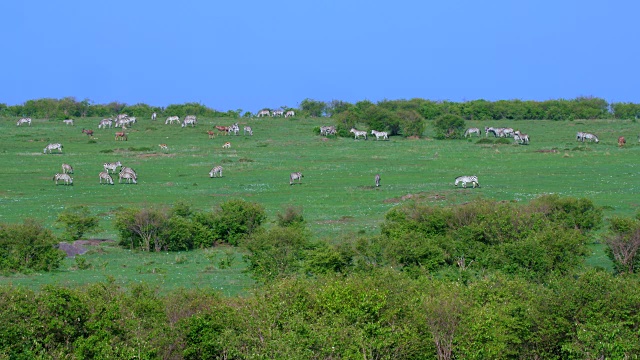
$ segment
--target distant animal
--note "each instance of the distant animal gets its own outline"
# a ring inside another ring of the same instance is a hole
[[[71,165],[64,163],[62,165],[62,169],[63,173],[73,173],[73,169]]]
[[[358,137],[364,136],[365,140],[367,139],[367,132],[365,131],[356,130],[355,128],[351,128],[350,132],[354,134],[354,140],[360,138]]]
[[[100,172],[99,175],[99,183],[102,184],[104,179],[105,182],[103,183],[113,185],[114,183],[112,178],[109,174],[108,172]]]
[[[209,175],[211,178],[218,177],[222,177],[222,170],[223,170],[222,166],[214,166],[209,173]]]
[[[216,130],[218,130],[219,133],[224,133],[226,136],[229,132],[229,127],[223,126],[215,126]]]
[[[378,187],[380,186],[380,176],[381,175],[377,174],[375,176],[375,186]]]
[[[584,141],[584,137],[585,133],[583,132],[577,132],[576,136],[576,140],[579,141],[583,142]]]
[[[66,119],[62,121],[64,122],[63,123],[66,125],[72,125],[73,127],[74,123],[74,120],[72,119]]]
[[[295,115],[295,112],[292,110],[290,110],[285,113],[285,118],[292,117],[296,116]]]
[[[189,115],[184,118],[184,119],[181,126],[184,128],[185,127],[190,124],[193,128],[197,123],[197,121],[196,116],[192,115]]]
[[[51,143],[53,144],[48,144],[44,149],[43,153],[47,153],[47,152],[51,153],[52,151],[58,149],[61,154],[62,152],[63,145],[59,143]]]
[[[301,182],[302,177],[304,177],[302,173],[300,172],[294,172],[290,174],[290,185],[293,185],[296,179],[297,181],[298,179],[298,183],[302,183]]]
[[[269,116],[271,115],[269,110],[267,109],[262,109],[264,110],[260,110],[257,115],[258,117]]]
[[[272,117],[279,117],[284,115],[284,111],[280,109],[278,110],[273,110],[271,114]]]
[[[159,146],[161,150],[166,151],[170,150],[169,149],[167,145],[168,144],[161,144],[157,145]]]
[[[522,133],[518,130],[514,132],[514,141],[518,142],[525,145],[529,144],[529,136],[526,134]]]
[[[223,148],[227,149],[231,147],[231,143],[229,142],[225,142],[222,147]]]
[[[71,178],[68,174],[64,173],[60,174],[61,173],[58,173],[54,175],[53,180],[54,180],[56,185],[58,185],[58,181],[62,181],[64,185],[73,185],[73,178]]]
[[[28,124],[28,126],[31,126],[31,118],[27,118],[22,118],[18,120],[17,125],[17,126],[21,126],[23,124]]]
[[[477,136],[481,136],[481,132],[479,128],[475,128],[475,127],[473,128],[469,128],[465,130],[464,136],[465,138],[472,135],[472,134],[476,134]]]
[[[584,133],[583,139],[592,142],[598,143],[599,141],[598,137],[596,135],[589,133]]]
[[[477,176],[460,176],[455,179],[454,186],[458,186],[459,183],[462,183],[462,187],[465,188],[467,183],[471,183],[474,189],[477,185],[477,187],[480,187]]]
[[[118,141],[118,140],[122,141],[122,140],[126,141],[128,140],[127,136],[125,132],[116,132],[115,135],[115,140]]]
[[[92,137],[94,132],[92,131],[94,130],[86,129],[83,128],[82,131],[82,133],[84,133],[91,137]]]
[[[622,136],[621,135],[618,139],[618,145],[619,147],[623,147],[626,143],[626,139]]]
[[[386,132],[380,132],[375,130],[371,130],[371,134],[376,136],[376,140],[378,140],[381,138],[384,140],[388,140],[388,133]]]
[[[119,183],[121,183],[124,178],[125,182],[126,183],[130,183],[137,184],[137,181],[135,175],[129,172],[120,172],[119,175]]]
[[[209,130],[210,131],[207,131],[208,136],[209,134],[209,139],[213,139],[215,137],[215,133],[213,131]]]
[[[119,174],[121,176],[124,174],[128,174],[133,178],[131,179],[137,180],[137,174],[132,168],[123,166],[120,171]]]
[[[239,132],[239,127],[238,123],[234,123],[234,124],[228,127],[228,133],[231,134],[232,132],[237,136]]]
[[[165,124],[172,124],[174,122],[180,122],[180,120],[178,116],[171,116],[166,119]]]
[[[157,115],[156,112],[153,112],[151,116],[151,120],[154,121],[157,119]]]
[[[107,126],[110,128],[112,127],[113,121],[112,119],[108,118],[109,119],[105,119],[101,120],[98,126],[99,130],[101,128],[106,128]]]
[[[110,170],[115,173],[117,167],[122,167],[122,165],[120,161],[118,161],[114,163],[109,162],[103,164],[103,168],[108,174]]]
[[[337,132],[335,126],[322,126],[320,129],[320,135],[326,136],[331,135],[335,135]]]
[[[249,135],[253,136],[252,128],[249,126],[244,126],[243,131],[243,135],[246,135],[246,133],[249,133]]]

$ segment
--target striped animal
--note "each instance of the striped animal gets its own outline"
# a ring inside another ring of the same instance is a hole
[[[157,115],[156,112],[153,112],[151,116],[151,120],[154,121],[157,119]]]
[[[74,123],[74,120],[72,119],[66,119],[62,121],[64,122],[63,123],[66,125],[72,125],[73,127]]]
[[[584,141],[584,137],[585,133],[583,132],[577,132],[576,136],[576,140],[579,141],[583,142]]]
[[[23,124],[28,124],[28,126],[31,126],[31,118],[27,118],[22,118],[18,120],[17,125],[17,126],[21,126]]]
[[[365,131],[355,130],[357,129],[353,128],[349,131],[354,134],[354,140],[360,138],[358,137],[364,136],[365,140],[367,139],[367,132]]]
[[[623,147],[626,143],[626,139],[622,136],[621,135],[618,139],[618,145],[619,147]]]
[[[63,173],[72,173],[74,172],[72,166],[68,164],[64,163],[62,165],[62,169]]]
[[[284,115],[284,111],[280,109],[278,110],[273,110],[271,114],[272,117],[279,117]]]
[[[119,114],[116,116],[116,120],[120,120],[125,119],[129,117],[128,114]]]
[[[227,149],[231,147],[231,143],[229,142],[225,142],[222,147],[222,148]]]
[[[83,128],[81,133],[88,134],[86,135],[92,137],[94,132],[92,131],[94,130],[86,129]]]
[[[218,177],[222,177],[222,170],[223,170],[222,166],[214,166],[209,173],[210,178]]]
[[[127,172],[120,172],[119,175],[119,183],[122,183],[123,178],[125,181],[125,183],[130,183],[137,184],[136,176],[131,173]]]
[[[109,171],[116,172],[117,167],[122,167],[122,165],[120,161],[116,161],[118,162],[112,163],[108,162],[103,164],[103,167],[106,172],[109,173]]]
[[[598,143],[599,141],[598,137],[596,135],[589,133],[584,133],[584,140],[589,140],[587,141]]]
[[[47,152],[51,153],[52,151],[58,149],[61,154],[62,152],[63,145],[59,143],[50,143],[52,144],[48,144],[44,149],[43,153],[47,153]]]
[[[518,143],[526,145],[529,144],[529,136],[526,134],[522,133],[518,130],[517,129],[514,133],[513,138],[514,136],[514,141],[518,142]]]
[[[178,116],[171,116],[166,119],[165,124],[172,124],[174,122],[180,122],[180,120]]]
[[[464,133],[464,137],[467,137],[473,135],[471,134],[476,134],[477,136],[481,136],[481,132],[479,128],[475,128],[475,127],[473,128],[468,128]]]
[[[246,135],[246,133],[249,133],[249,135],[253,136],[252,128],[249,126],[244,126],[243,131],[243,135]]]
[[[320,135],[326,136],[331,135],[335,135],[337,132],[335,126],[322,126],[320,129]]]
[[[114,185],[113,179],[112,178],[109,174],[108,172],[100,172],[99,175],[99,183],[102,184],[104,179],[104,183],[107,184]]]
[[[133,179],[137,180],[137,174],[132,168],[123,166],[121,169],[121,172],[120,170],[119,175],[126,174],[130,174]]]
[[[458,186],[459,183],[462,183],[462,187],[465,188],[467,183],[471,183],[474,189],[477,185],[477,187],[480,187],[477,176],[460,176],[455,179],[454,186]]]
[[[375,186],[378,187],[380,186],[380,175],[378,174],[376,174],[374,179],[375,181]]]
[[[301,182],[302,177],[304,177],[302,173],[300,172],[294,172],[290,174],[290,185],[293,185],[296,179],[297,181],[298,179],[298,183],[302,183]]]
[[[116,132],[115,135],[115,140],[118,141],[118,140],[123,141],[123,140],[126,141],[129,139],[124,131],[121,132]]]
[[[73,185],[73,178],[69,177],[71,176],[65,173],[58,173],[54,175],[53,180],[54,180],[56,185],[58,185],[58,181],[62,181],[64,185]]]
[[[271,115],[270,111],[267,109],[262,109],[264,110],[260,110],[257,115],[258,117],[269,116]]]
[[[187,125],[191,125],[193,128],[197,123],[197,121],[196,116],[192,115],[189,115],[185,117],[182,123],[182,126],[183,128],[187,126]]]
[[[376,140],[378,140],[381,138],[384,140],[388,140],[388,133],[386,132],[380,132],[375,130],[371,130],[371,134],[376,136]]]
[[[159,146],[161,150],[165,151],[169,151],[169,149],[167,145],[168,144],[161,144],[157,145]]]
[[[286,117],[284,118],[293,117],[295,116],[295,112],[292,110],[290,110],[286,112],[284,116]]]
[[[107,126],[110,128],[112,127],[113,121],[113,120],[109,118],[107,119],[102,119],[98,125],[98,128],[106,128]]]
[[[238,123],[235,123],[229,127],[228,126],[229,131],[228,129],[229,135],[232,131],[235,135],[238,135],[239,131],[239,127]]]

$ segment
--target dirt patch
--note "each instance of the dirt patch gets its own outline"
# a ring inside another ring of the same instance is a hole
[[[85,253],[89,250],[88,247],[92,246],[96,246],[101,244],[105,242],[113,242],[113,240],[105,239],[90,239],[88,240],[77,240],[72,243],[62,242],[58,244],[58,249],[65,251],[67,257],[74,257],[77,255],[81,255]]]
[[[541,150],[537,150],[534,152],[545,153],[556,153],[559,151],[555,149],[539,149]]]
[[[407,194],[401,197],[390,198],[383,201],[385,203],[398,203],[404,201],[413,199],[414,200],[421,199],[425,199],[441,201],[446,199],[446,196],[441,194],[434,194],[420,193],[415,194]]]

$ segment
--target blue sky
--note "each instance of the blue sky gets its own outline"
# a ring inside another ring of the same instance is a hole
[[[446,1],[287,1],[283,0],[261,1],[98,1],[48,1],[19,0],[0,3],[4,51],[0,59],[0,103],[15,105],[31,99],[73,97],[101,104],[117,101],[129,104],[144,103],[156,106],[196,102],[221,111],[241,109],[248,111],[285,106],[297,107],[304,98],[326,101],[335,99],[350,102],[419,98],[450,101],[515,99],[540,100],[594,96],[613,102],[640,102],[640,1],[515,1],[450,0]]]

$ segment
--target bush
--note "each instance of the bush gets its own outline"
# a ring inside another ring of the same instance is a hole
[[[64,233],[63,237],[68,241],[74,241],[82,238],[87,233],[97,233],[99,230],[99,218],[94,215],[90,215],[89,209],[84,206],[79,206],[66,209],[60,213],[56,221],[64,226]]]
[[[39,223],[31,219],[27,219],[21,224],[0,224],[0,271],[9,272],[50,271],[59,268],[66,255],[64,252],[56,248],[59,241],[50,230],[46,229]]]
[[[438,139],[459,139],[463,138],[464,129],[466,127],[464,119],[460,116],[452,114],[446,114],[439,116],[434,120],[433,124],[436,133],[435,138]]]
[[[244,236],[251,235],[262,223],[266,218],[266,214],[264,208],[260,205],[256,203],[252,203],[242,200],[231,200],[221,204],[220,209],[215,212],[208,222],[212,229],[214,237],[217,241],[233,245],[237,245],[239,240]]]

